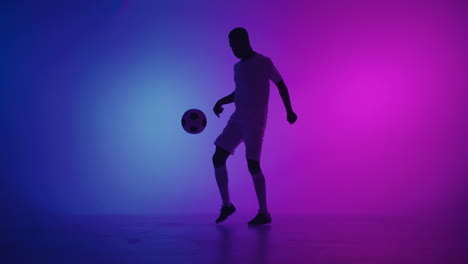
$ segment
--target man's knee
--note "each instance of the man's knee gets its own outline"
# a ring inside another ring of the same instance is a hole
[[[214,167],[220,167],[224,165],[225,165],[226,161],[226,159],[224,159],[219,155],[215,153],[212,158],[213,163]]]
[[[248,168],[250,173],[252,174],[256,174],[260,172],[261,172],[260,162],[255,160],[249,160],[249,159],[247,160],[248,164]]]
[[[213,163],[214,167],[221,167],[225,165],[226,163],[226,161],[230,153],[227,151],[218,147],[217,147],[215,152],[212,158]]]

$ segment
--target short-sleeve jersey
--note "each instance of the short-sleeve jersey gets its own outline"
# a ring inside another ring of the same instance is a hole
[[[269,94],[270,80],[276,83],[282,80],[282,77],[274,65],[271,59],[256,52],[251,58],[237,62],[234,66],[235,96],[234,94],[236,110],[231,117],[233,120],[256,124],[264,126],[266,124],[268,109]]]

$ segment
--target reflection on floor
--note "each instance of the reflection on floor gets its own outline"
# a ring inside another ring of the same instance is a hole
[[[0,263],[177,263],[224,263],[262,264],[271,263],[344,263],[375,264],[396,263],[429,264],[468,263],[468,236],[462,223],[452,223],[429,218],[413,219],[390,217],[340,216],[299,216],[273,215],[273,224],[265,226],[249,227],[246,223],[251,216],[237,214],[220,225],[214,224],[215,215],[208,216],[174,217],[139,216],[76,216],[43,225],[17,228],[3,227],[2,232],[9,234],[0,239],[0,251],[4,259]]]

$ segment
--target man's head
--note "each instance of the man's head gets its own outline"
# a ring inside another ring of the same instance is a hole
[[[232,49],[235,56],[239,58],[243,58],[248,54],[252,52],[252,47],[251,49],[248,33],[245,28],[234,28],[229,34],[229,43]]]

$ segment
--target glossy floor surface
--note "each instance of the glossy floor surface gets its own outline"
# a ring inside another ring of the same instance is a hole
[[[269,263],[342,263],[377,264],[394,263],[431,264],[468,263],[468,237],[463,223],[437,220],[429,217],[412,218],[396,217],[344,216],[299,216],[273,215],[273,223],[267,226],[249,227],[246,223],[252,216],[236,214],[220,225],[214,224],[215,215],[183,217],[133,216],[75,216],[55,222],[51,221],[39,226],[3,227],[2,232],[7,235],[0,238],[2,258],[1,263],[199,263],[207,264],[218,263],[264,264]]]

